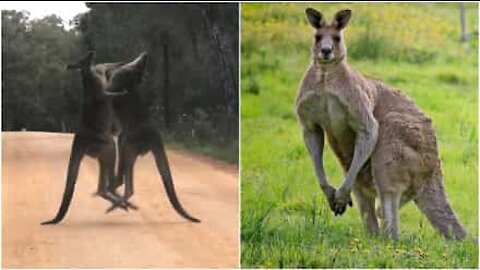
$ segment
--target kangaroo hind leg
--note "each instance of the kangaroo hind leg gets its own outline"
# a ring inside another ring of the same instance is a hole
[[[120,158],[118,174],[117,173],[116,181],[120,181],[125,183],[125,188],[123,197],[121,197],[123,204],[130,208],[134,210],[138,210],[138,207],[134,204],[128,201],[133,194],[133,168],[136,161],[137,156],[134,151],[134,148],[127,143],[122,143],[120,154]],[[107,213],[112,211],[122,205],[117,205],[113,204],[108,210],[107,208]],[[111,189],[111,187],[108,188]]]
[[[382,219],[382,228],[383,234],[396,240],[398,239],[399,233],[399,210],[401,206],[401,201],[402,195],[407,188],[411,180],[407,170],[399,163],[394,161],[398,159],[395,155],[399,152],[388,148],[380,148],[372,157],[372,166],[375,183],[380,199],[380,212],[377,216]]]
[[[115,161],[116,157],[115,152],[115,147],[113,143],[111,144],[107,144],[102,146],[97,156],[100,170],[98,186],[97,191],[97,195],[110,202],[115,206],[120,207],[125,210],[128,210],[127,206],[123,202],[121,198],[116,196],[110,192],[108,188],[109,182],[114,180]]]
[[[409,181],[409,177],[407,173],[398,171],[398,167],[392,166],[388,168],[382,165],[382,163],[376,163],[373,170],[374,172],[375,181],[380,199],[381,214],[377,216],[382,217],[382,228],[383,234],[396,240],[398,239],[399,233],[399,211],[401,204],[401,199],[404,192],[406,183]]]
[[[397,241],[399,234],[399,213],[401,193],[387,193],[385,194],[381,194],[381,205],[384,219],[383,220],[383,232],[387,237],[391,237]]]
[[[118,165],[118,169],[117,173],[111,181],[109,181],[108,185],[108,189],[109,191],[117,196],[120,196],[116,191],[119,187],[123,185],[124,181],[124,173],[125,169],[124,166],[124,162],[121,161],[125,158],[123,158],[122,154],[125,142],[124,141],[124,133],[121,133],[118,137],[115,145],[115,149],[116,157],[117,155],[119,161]],[[115,129],[119,129],[118,127]]]
[[[365,228],[369,234],[373,235],[377,235],[379,232],[379,228],[378,221],[375,214],[375,197],[369,196],[359,189],[354,188],[353,191],[359,210],[361,218]]]
[[[121,169],[120,173],[122,173],[125,185],[125,187],[123,199],[126,204],[133,209],[137,211],[138,207],[128,201],[134,193],[133,175],[133,171],[135,163],[137,158],[137,154],[135,153],[135,149],[127,143],[125,143],[122,148],[121,159],[120,165]]]
[[[412,200],[411,196],[406,196],[404,191],[401,197],[400,202],[399,209],[403,209],[401,208],[406,204]],[[382,206],[380,205],[379,205],[376,210],[376,214],[377,218],[382,219],[384,219]]]

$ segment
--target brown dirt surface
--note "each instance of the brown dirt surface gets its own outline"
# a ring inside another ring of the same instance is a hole
[[[98,181],[98,166],[96,160],[86,156],[82,162],[72,203],[64,220],[55,226],[40,226],[41,222],[51,219],[56,214],[64,191],[68,163],[73,136],[69,134],[33,132],[2,132],[2,267],[7,268],[153,268],[234,268],[238,267],[239,237],[238,167],[226,164],[220,161],[185,152],[167,150],[168,156],[177,193],[185,209],[194,216],[201,219],[201,223],[191,223],[177,215],[168,201],[152,154],[139,158],[135,166],[134,177],[135,193],[131,200],[140,210],[126,212],[120,209],[104,214],[110,204],[99,197],[93,197]]]

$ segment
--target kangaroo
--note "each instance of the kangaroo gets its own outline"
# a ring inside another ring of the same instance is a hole
[[[128,94],[113,99],[113,107],[120,121],[122,128],[122,132],[119,138],[119,149],[120,155],[119,165],[116,182],[112,181],[109,186],[110,192],[115,193],[115,190],[125,182],[125,187],[123,200],[126,201],[134,194],[133,181],[133,168],[137,157],[152,151],[154,155],[157,167],[162,178],[169,200],[177,213],[186,219],[193,222],[201,222],[186,212],[178,200],[175,190],[167,158],[160,134],[153,124],[151,123],[148,111],[141,98],[138,87],[142,80],[145,69],[148,54],[144,52],[131,62],[124,65],[112,72],[109,83],[108,91],[115,92],[123,90],[128,92]],[[121,205],[112,205],[110,212]]]
[[[91,50],[89,53],[76,63],[67,66],[67,70],[80,69],[82,76],[84,91],[84,95],[81,120],[78,130],[74,136],[69,164],[65,189],[60,207],[55,217],[51,220],[40,223],[43,225],[52,224],[56,224],[62,220],[67,212],[73,196],[75,184],[78,174],[79,166],[85,154],[95,158],[99,160],[100,171],[98,187],[96,194],[109,201],[115,206],[127,210],[128,205],[119,197],[108,191],[108,184],[114,177],[114,169],[116,160],[115,149],[115,144],[112,133],[113,123],[113,109],[111,103],[111,98],[115,96],[120,96],[126,94],[126,92],[111,93],[106,91],[107,82],[105,74],[114,68],[123,64],[117,63],[97,65],[92,65],[96,54]]]
[[[386,236],[398,239],[399,231],[399,210],[401,206],[412,200],[441,235],[447,238],[462,239],[466,238],[466,231],[459,222],[445,194],[440,160],[438,156],[435,133],[430,119],[425,116],[409,97],[404,95],[400,90],[392,88],[380,81],[365,77],[346,63],[347,50],[343,35],[343,31],[351,18],[351,10],[342,10],[337,12],[332,22],[328,24],[320,12],[311,8],[306,8],[306,16],[314,31],[312,51],[312,61],[301,80],[295,104],[298,119],[302,127],[305,144],[311,157],[320,186],[326,197],[330,208],[337,215],[342,215],[352,203],[350,193],[354,194],[363,224],[369,233],[377,235],[380,231],[375,210],[375,199],[379,195],[381,209],[378,218],[383,219],[382,230]],[[338,159],[346,175],[342,184],[337,190],[328,183],[323,165],[323,152],[325,135],[335,155]]]

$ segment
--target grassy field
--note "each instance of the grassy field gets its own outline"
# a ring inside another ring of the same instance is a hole
[[[470,241],[461,242],[447,241],[439,237],[412,202],[402,209],[400,215],[400,240],[396,243],[381,237],[371,238],[364,233],[357,209],[351,208],[341,217],[333,217],[315,178],[313,166],[303,142],[293,107],[297,87],[310,58],[311,29],[304,18],[305,4],[242,4],[241,160],[242,198],[241,214],[242,268],[266,267],[377,268],[387,267],[446,268],[456,267],[473,268],[478,266],[478,248]],[[433,121],[437,136],[448,197],[459,218],[472,236],[478,236],[478,136],[477,125],[478,53],[477,4],[467,4],[467,13],[470,42],[459,43],[458,5],[452,4],[315,4],[330,19],[336,10],[347,7],[353,10],[353,16],[346,33],[350,64],[363,73],[382,79],[391,85],[403,89]],[[343,174],[332,152],[327,145],[325,165],[328,179],[337,186],[343,181]]]

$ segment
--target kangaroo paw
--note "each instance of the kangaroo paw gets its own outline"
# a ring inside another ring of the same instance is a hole
[[[334,210],[335,216],[339,215],[343,215],[347,209],[347,206],[353,207],[352,199],[351,198],[350,193],[345,192],[341,189],[340,189],[336,191],[334,201]]]

